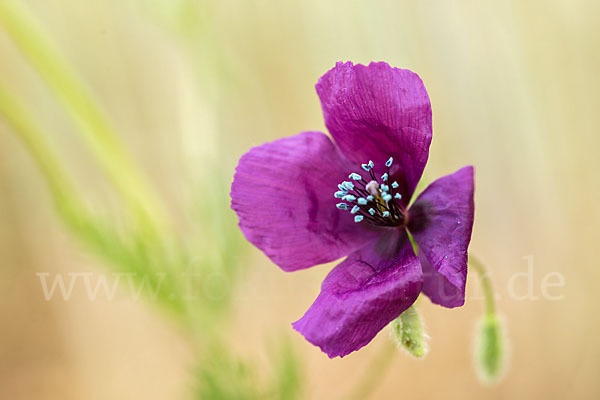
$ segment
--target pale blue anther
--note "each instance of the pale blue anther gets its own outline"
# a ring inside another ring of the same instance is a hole
[[[389,186],[384,184],[383,183],[380,187],[383,192],[388,192],[389,190]]]
[[[389,193],[384,193],[382,196],[382,197],[385,202],[389,202],[392,198],[392,195],[388,194]]]
[[[393,157],[390,157],[386,163],[385,162],[386,167],[390,167],[392,165],[393,161]]]
[[[400,193],[396,193],[394,197],[395,198],[399,200],[402,199],[402,195]]]
[[[338,184],[338,189],[339,187],[340,191],[347,192],[347,190],[342,184]]]
[[[399,186],[399,184],[395,181],[390,185],[394,188],[398,188]]]
[[[389,211],[384,211],[382,214],[383,217],[386,218],[390,216],[390,215]]]
[[[382,181],[384,181],[384,182],[388,180],[388,175],[389,174],[385,173],[381,176]]]
[[[361,164],[361,166],[364,170],[368,172],[369,171],[374,167],[374,165],[373,161],[370,160],[369,162],[365,164]]]
[[[362,176],[356,173],[351,173],[348,178],[351,179],[358,181],[362,179]]]
[[[343,200],[351,202],[356,200],[356,197],[352,195],[346,194],[348,195],[346,195],[342,198]]]
[[[355,214],[361,209],[357,206],[354,206],[350,212],[353,214]]]
[[[338,209],[344,210],[348,210],[348,205],[345,203],[340,203],[336,204],[336,206]]]
[[[358,204],[362,205],[366,205],[368,203],[367,199],[363,198],[358,198],[357,203],[358,201]]]
[[[372,208],[371,208],[367,211],[372,215],[373,215],[377,212]]]
[[[344,191],[338,191],[334,193],[334,197],[337,198],[341,199],[342,198],[348,193]]]
[[[356,223],[360,222],[365,218],[361,215],[356,215],[358,216],[355,216],[354,220]]]
[[[375,198],[371,195],[367,196],[367,198],[368,201],[373,201],[374,199]]]
[[[349,191],[354,189],[354,184],[350,182],[346,181],[342,182],[342,187]]]

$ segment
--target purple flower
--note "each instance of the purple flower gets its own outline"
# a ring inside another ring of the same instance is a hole
[[[434,302],[448,308],[460,306],[464,303],[468,248],[473,222],[473,167],[465,167],[432,183],[409,207],[410,201],[427,161],[432,134],[431,104],[422,81],[412,71],[394,68],[383,62],[362,66],[349,63],[339,63],[321,78],[316,87],[322,106],[326,125],[334,141],[321,132],[305,132],[253,148],[240,159],[231,189],[232,206],[239,218],[239,225],[246,238],[263,252],[284,271],[295,271],[348,256],[330,272],[323,282],[320,294],[304,316],[292,325],[310,342],[318,346],[331,357],[347,355],[369,343],[381,329],[411,306],[422,291]],[[415,255],[406,230],[412,234],[419,247],[419,257]]]

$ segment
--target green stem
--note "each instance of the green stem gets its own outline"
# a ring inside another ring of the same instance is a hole
[[[477,258],[471,254],[469,254],[469,263],[478,273],[484,294],[485,304],[485,309],[486,315],[495,315],[495,299],[494,292],[491,280],[488,272],[482,262]]]
[[[390,340],[385,340],[381,350],[371,362],[360,382],[356,386],[352,392],[352,394],[346,398],[360,400],[367,399],[373,392],[378,383],[383,379],[392,363],[391,362],[397,353],[395,346]]]
[[[119,140],[119,136],[87,88],[72,70],[23,2],[11,0],[1,0],[0,5],[0,23],[15,43],[17,47],[30,62],[54,93],[79,130],[83,138],[123,197],[130,210],[146,225],[162,227],[166,219],[160,203],[144,180]]]
[[[505,367],[505,353],[506,349],[501,320],[496,313],[494,293],[490,277],[482,262],[471,254],[469,254],[469,263],[479,275],[484,294],[485,302],[485,311],[483,317],[479,323],[477,340],[475,344],[475,358],[478,375],[482,382],[487,383],[493,383],[499,380]]]

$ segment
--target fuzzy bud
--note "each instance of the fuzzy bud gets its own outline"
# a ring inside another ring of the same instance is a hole
[[[498,381],[504,369],[505,363],[505,346],[502,327],[499,317],[495,314],[486,314],[479,323],[477,340],[475,354],[475,359],[477,371],[480,378],[484,383],[492,384]]]
[[[392,332],[391,332],[393,340],[398,344],[398,346],[403,348],[414,357],[422,358],[427,354],[428,348],[428,344],[427,342],[429,338],[425,333],[422,324],[420,316],[414,305],[405,311],[391,323]]]

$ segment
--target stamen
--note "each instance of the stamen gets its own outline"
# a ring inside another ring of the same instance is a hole
[[[400,186],[396,180],[390,184],[387,183],[390,177],[390,167],[393,161],[391,156],[385,164],[387,171],[381,177],[381,181],[376,178],[373,160],[361,165],[362,169],[368,172],[368,178],[364,179],[359,173],[351,172],[347,177],[352,181],[344,181],[338,185],[339,190],[333,196],[347,202],[335,204],[338,209],[348,211],[353,214],[355,222],[366,221],[373,225],[395,227],[403,226],[405,222],[405,212],[404,205],[395,201],[402,199],[402,195],[396,191]]]
[[[347,190],[349,191],[354,190],[354,184],[350,182],[346,181],[343,181],[341,185]]]

